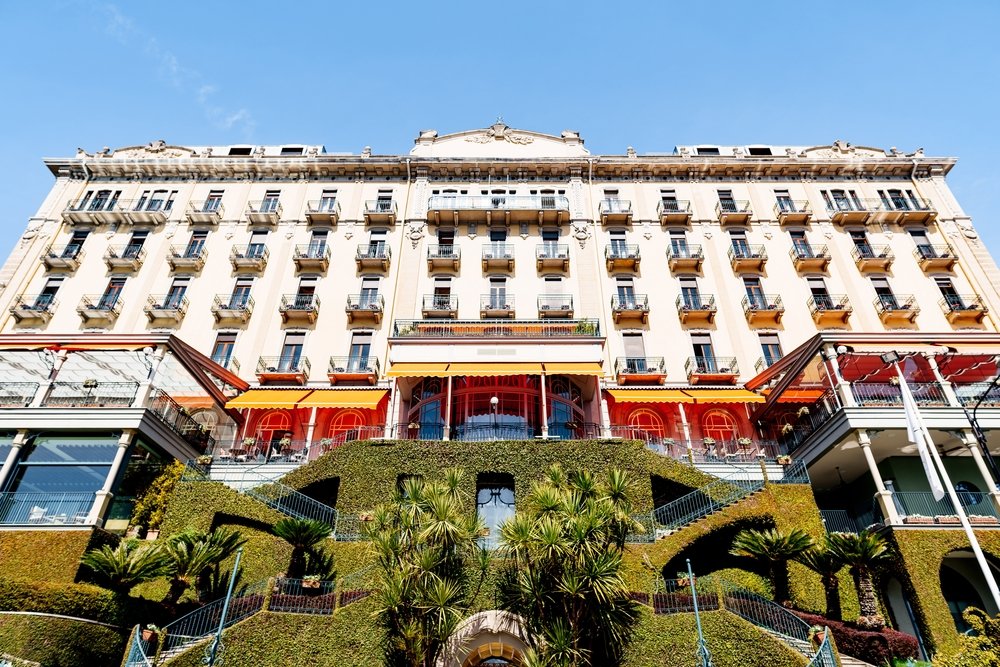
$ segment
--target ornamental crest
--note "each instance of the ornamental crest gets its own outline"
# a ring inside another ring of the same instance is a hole
[[[527,135],[516,133],[500,119],[490,127],[486,129],[483,133],[470,136],[465,138],[465,141],[473,143],[487,144],[496,141],[505,141],[512,144],[521,145],[526,145],[531,143],[535,140]]]
[[[171,158],[188,157],[192,155],[193,151],[189,148],[167,145],[165,141],[161,140],[156,140],[144,146],[134,146],[117,149],[110,155],[115,158],[146,158],[150,157]]]

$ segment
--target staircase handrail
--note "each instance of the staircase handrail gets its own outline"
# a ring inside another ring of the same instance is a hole
[[[754,475],[748,471],[740,471],[713,481],[653,510],[652,515],[656,522],[668,530],[675,530],[704,517],[763,488],[764,480],[752,479]]]
[[[273,480],[262,475],[256,474],[258,484],[247,486],[245,473],[241,493],[254,498],[277,511],[293,518],[318,520],[330,526],[331,532],[335,533],[338,521],[338,510],[310,497],[289,486]]]
[[[226,598],[224,597],[213,601],[179,618],[164,626],[161,647],[161,654],[168,651],[176,653],[211,636],[217,630]],[[240,621],[262,610],[270,580],[266,579],[241,588],[239,594],[235,595],[231,599],[223,628],[227,628]]]

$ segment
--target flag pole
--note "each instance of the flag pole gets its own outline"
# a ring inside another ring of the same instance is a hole
[[[927,428],[916,409],[919,426],[936,469],[941,476],[941,480],[969,541],[974,555],[985,579],[996,607],[1000,608],[1000,589],[987,561],[953,485],[941,459],[936,445],[933,441]],[[898,365],[897,361],[892,361],[901,383],[901,390],[910,393],[909,386]]]

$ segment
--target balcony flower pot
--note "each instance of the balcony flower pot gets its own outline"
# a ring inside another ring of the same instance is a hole
[[[710,446],[714,446],[716,444],[716,440],[713,438],[708,437],[710,438],[703,438],[702,442],[706,447]]]
[[[826,637],[826,630],[823,626],[813,625],[808,629],[808,636],[811,642],[816,646],[822,645]]]
[[[567,421],[565,424],[565,428],[572,430],[579,428],[579,424],[577,422],[573,421]]]
[[[977,525],[997,525],[1000,521],[995,516],[981,515],[973,515],[968,516],[970,524]]]
[[[250,447],[256,445],[256,438],[252,437],[245,437],[242,441],[243,447]]]
[[[98,387],[98,380],[92,378],[88,378],[83,381],[82,386],[86,389],[94,389]]]
[[[781,435],[787,435],[793,432],[795,427],[791,424],[784,424],[781,430]]]
[[[788,455],[781,455],[776,458],[776,462],[780,465],[787,466],[791,465],[792,461],[792,457]]]
[[[145,539],[148,541],[152,541],[157,539],[160,531],[157,529],[150,529],[147,530]]]
[[[797,412],[797,417],[802,418],[810,415],[810,410],[808,406],[801,406]]]
[[[312,590],[316,590],[320,589],[321,585],[321,581],[319,575],[306,575],[302,581],[302,585],[303,589]]]
[[[141,630],[141,639],[145,642],[154,644],[157,642],[160,630],[157,626],[150,624]]]
[[[936,515],[935,518],[935,523],[943,525],[959,525],[961,522],[958,516],[954,515]]]
[[[415,422],[412,422],[408,424],[408,428],[411,429],[415,430],[420,428],[420,424]]]
[[[903,524],[920,525],[932,525],[934,522],[934,517],[915,514],[903,517]]]
[[[212,464],[213,458],[211,455],[201,455],[197,457],[196,462],[200,465],[204,466],[208,466]]]
[[[742,437],[737,440],[737,444],[743,447],[748,447],[752,445],[752,440],[747,437]]]

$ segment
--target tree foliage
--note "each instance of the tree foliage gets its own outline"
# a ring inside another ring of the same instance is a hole
[[[860,614],[857,622],[858,626],[864,629],[878,630],[886,624],[879,613],[874,582],[874,576],[882,563],[886,562],[891,554],[888,544],[884,538],[878,534],[866,529],[858,533],[832,533],[828,537],[830,551],[846,565],[850,568],[859,600]]]
[[[163,520],[169,500],[172,496],[177,483],[182,477],[184,470],[184,463],[180,461],[174,461],[158,476],[153,481],[143,494],[137,498],[129,525],[142,527],[147,530],[158,530]]]
[[[385,653],[388,666],[430,667],[436,663],[447,641],[461,620],[466,616],[475,592],[469,573],[479,570],[481,583],[489,564],[476,540],[483,526],[476,517],[463,510],[464,500],[461,471],[450,469],[443,472],[443,479],[426,482],[421,478],[407,478],[394,495],[391,502],[377,507],[364,529],[374,548],[378,575],[375,619],[385,633]]]
[[[776,529],[758,530],[747,529],[741,531],[735,536],[730,551],[732,555],[756,559],[768,567],[770,579],[775,593],[775,601],[782,605],[789,601],[789,588],[787,564],[814,545],[813,539],[806,533],[798,528],[785,532]]]
[[[830,548],[829,534],[821,542],[803,551],[793,559],[820,575],[825,590],[826,604],[825,617],[837,621],[842,619],[838,573],[845,566],[838,553]]]
[[[331,534],[331,527],[322,521],[309,519],[285,518],[278,521],[273,528],[274,534],[289,543],[292,547],[292,552],[287,572],[288,577],[295,579],[301,578],[306,574],[310,563],[321,561],[325,558],[321,545]],[[324,572],[315,572],[320,575]]]
[[[81,563],[90,570],[96,583],[118,594],[127,595],[133,587],[141,583],[155,579],[167,573],[168,569],[168,561],[159,546],[144,544],[137,540],[132,539],[123,541],[113,548],[107,544],[87,552],[81,557]]]
[[[643,530],[631,517],[630,480],[624,472],[612,469],[601,479],[587,471],[567,471],[552,465],[543,481],[534,483],[522,511],[502,525],[503,554],[508,557],[501,592],[503,607],[524,619],[531,649],[524,664],[540,667],[552,667],[618,664],[640,614],[637,605],[630,597],[621,570],[626,535]]]
[[[934,662],[935,667],[995,667],[1000,664],[1000,615],[992,618],[980,609],[974,608],[967,608],[962,615],[972,628],[972,633],[960,636],[960,643],[958,649],[943,655],[936,656]]]
[[[210,532],[189,530],[170,537],[163,546],[163,552],[166,558],[170,577],[170,587],[164,602],[176,604],[185,591],[197,584],[196,589],[203,600],[207,591],[212,589],[211,579],[213,572],[218,579],[218,570],[222,562],[234,554],[245,542],[238,531],[224,528],[218,528]]]

